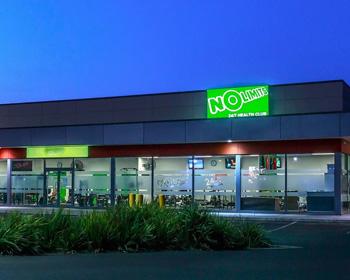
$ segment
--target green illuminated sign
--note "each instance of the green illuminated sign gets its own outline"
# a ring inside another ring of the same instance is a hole
[[[212,89],[207,90],[207,118],[227,118],[242,117],[263,116],[267,116],[269,113],[269,90],[268,86],[251,86],[247,87],[230,88]]]
[[[89,152],[88,146],[41,146],[39,147],[27,147],[26,152],[27,150],[27,158],[61,158],[82,157],[88,157],[88,150]]]

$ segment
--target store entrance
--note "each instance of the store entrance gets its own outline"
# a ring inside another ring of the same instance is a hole
[[[45,171],[46,183],[45,187],[47,195],[47,205],[56,207],[65,206],[71,206],[73,201],[72,175],[72,168],[46,168]]]

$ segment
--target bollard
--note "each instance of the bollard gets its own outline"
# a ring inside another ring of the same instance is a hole
[[[136,194],[136,205],[140,207],[141,206],[143,205],[143,194]]]
[[[159,194],[158,196],[159,204],[160,209],[161,208],[165,207],[165,198],[164,194]]]
[[[131,193],[129,193],[129,199],[128,197],[129,206],[132,207],[135,205],[135,194]]]

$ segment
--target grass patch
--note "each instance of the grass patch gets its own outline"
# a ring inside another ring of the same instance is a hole
[[[75,251],[79,252],[114,251],[129,251],[127,252],[158,250],[186,250],[190,249],[213,250],[229,250],[269,246],[270,242],[267,238],[263,229],[258,225],[242,221],[236,222],[218,217],[196,207],[188,207],[180,210],[161,208],[154,204],[131,208],[123,204],[104,211],[92,212],[75,217],[63,213],[62,209],[49,215],[42,214],[34,215],[25,215],[18,213],[8,214],[0,217],[0,253],[6,255],[33,255],[54,252],[66,252]]]

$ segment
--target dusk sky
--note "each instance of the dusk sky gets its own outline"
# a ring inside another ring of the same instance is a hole
[[[6,103],[113,96],[195,90],[236,85],[275,84],[340,79],[350,82],[350,1],[344,0],[288,0],[284,1],[254,0],[158,0],[131,1],[103,0],[1,0],[0,11],[0,103]]]

